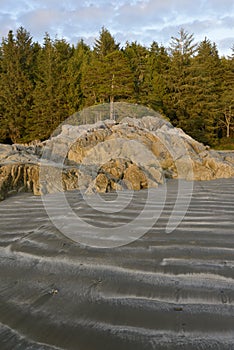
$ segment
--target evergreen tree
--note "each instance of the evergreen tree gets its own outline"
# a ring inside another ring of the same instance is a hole
[[[94,47],[94,53],[100,58],[102,58],[111,53],[117,50],[119,50],[119,43],[116,43],[114,38],[108,30],[104,27],[102,27],[102,28],[99,34],[100,34],[98,39],[95,40]]]
[[[77,45],[68,63],[68,79],[69,83],[67,95],[68,97],[68,111],[69,115],[70,115],[81,109],[84,103],[83,90],[82,92],[81,86],[82,74],[84,66],[89,63],[89,59],[91,52],[89,46],[86,45],[82,39]]]
[[[134,98],[136,102],[147,105],[149,101],[148,98],[148,94],[151,87],[151,82],[150,80],[151,76],[149,64],[148,59],[149,61],[149,52],[147,48],[136,42],[129,43],[127,42],[124,52],[129,61],[129,65],[131,69],[134,76],[134,92],[135,90]]]
[[[102,61],[98,59],[97,58],[96,56],[92,51],[82,66],[81,85],[81,89],[84,100],[84,106],[90,106],[97,103],[103,102],[100,97],[98,93],[98,86],[100,82],[102,71]]]
[[[169,63],[170,63],[168,54],[163,46],[159,46],[156,42],[153,42],[151,46],[150,51],[148,69],[150,73],[150,83],[151,87],[148,92],[149,106],[155,110],[157,110],[161,113],[165,115],[164,100],[167,93],[167,74],[169,67]]]
[[[14,33],[9,31],[8,36],[2,39],[0,47],[0,142],[27,142],[38,138],[42,140],[47,138],[65,118],[84,107],[97,103],[111,102],[110,117],[114,117],[113,102],[123,100],[141,103],[161,112],[168,117],[175,126],[180,127],[186,132],[199,141],[213,145],[217,144],[217,137],[232,138],[234,129],[234,46],[232,56],[220,59],[215,43],[211,43],[206,37],[199,45],[194,43],[194,37],[183,29],[179,30],[178,37],[173,37],[168,50],[154,42],[147,48],[135,42],[126,44],[125,48],[120,50],[120,45],[106,28],[102,28],[92,50],[81,40],[75,47],[63,40],[57,39],[53,40],[46,33],[43,46],[33,42],[29,32],[21,27]]]
[[[190,97],[191,102],[190,105],[190,117],[188,123],[188,127],[191,129],[190,134],[198,140],[211,145],[216,143],[217,136],[218,116],[220,107],[221,85],[223,73],[220,60],[217,49],[215,44],[213,44],[206,38],[199,44],[197,56],[194,58],[192,67],[193,71],[193,76],[191,80],[194,86],[193,93]]]
[[[43,47],[38,55],[37,66],[36,86],[34,92],[34,102],[32,118],[29,127],[30,134],[35,138],[43,139],[47,138],[60,123],[68,116],[69,106],[67,94],[68,92],[69,83],[67,67],[67,63],[72,54],[72,50],[69,44],[64,39],[52,41],[49,35],[46,34]]]
[[[115,51],[107,55],[104,60],[103,71],[103,82],[100,87],[100,91],[104,98],[109,100],[112,104],[115,100],[124,99],[128,99],[129,102],[133,94],[134,89],[133,80],[133,76],[131,71],[128,66],[128,63],[123,53],[119,51]],[[111,119],[114,116],[110,115]],[[110,112],[113,113],[113,111]]]
[[[110,64],[110,57],[117,57],[116,54],[120,58],[120,62],[122,62],[124,67],[126,66],[126,62],[123,62],[124,59],[119,49],[119,44],[115,42],[114,38],[108,30],[103,26],[100,32],[99,38],[95,40],[93,51],[83,65],[82,73],[81,86],[82,92],[84,96],[85,102],[84,100],[85,106],[88,106],[97,103],[102,103],[112,101],[112,97],[108,88],[113,85],[112,82],[116,74],[119,73],[114,71],[119,69],[119,65],[114,58]],[[111,68],[111,63],[113,65]]]
[[[224,72],[223,77],[222,83],[221,106],[218,125],[222,128],[223,132],[223,136],[229,138],[231,134],[234,129],[234,45],[231,51],[233,51],[232,56],[227,58],[223,58],[222,63]]]
[[[33,77],[34,48],[30,34],[22,26],[17,30],[15,38],[12,31],[9,31],[7,38],[3,39],[2,44],[0,91],[1,123],[1,140],[8,140],[14,142],[24,141],[26,133],[25,127],[30,116],[31,112],[32,99],[34,86]]]
[[[173,36],[171,37],[170,50],[173,56],[179,55],[178,56],[182,62],[190,59],[196,53],[197,49],[197,44],[195,43],[196,44],[193,43],[194,39],[194,35],[193,34],[189,34],[184,28],[181,28],[179,32],[178,31],[179,37],[175,37]]]
[[[165,77],[166,81],[166,93],[164,95],[164,106],[165,112],[175,126],[180,127],[186,132],[191,133],[191,126],[189,125],[190,115],[190,99],[193,95],[195,89],[193,81],[193,76],[191,68],[191,63],[197,49],[197,45],[193,44],[194,36],[181,29],[178,38],[172,37],[172,41],[169,48],[170,58],[169,68],[166,73]]]
[[[134,90],[133,81],[133,76],[126,59],[121,51],[115,51],[105,56],[102,60],[98,59],[94,55],[91,59],[89,63],[85,68],[82,77],[82,89],[84,96],[86,99],[86,105],[91,104],[98,103],[111,102],[111,103],[115,100],[131,99]]]

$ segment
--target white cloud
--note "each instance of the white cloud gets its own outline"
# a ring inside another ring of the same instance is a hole
[[[205,36],[217,43],[221,53],[226,53],[230,48],[230,44],[234,39],[233,31],[234,23],[234,0],[199,0],[195,1],[181,0],[127,0],[68,0],[64,1],[50,0],[0,0],[1,4],[0,11],[0,34],[5,37],[10,29],[16,30],[21,25],[29,31],[35,40],[41,41],[47,31],[52,38],[56,35],[67,38],[70,42],[74,43],[82,37],[90,46],[98,36],[101,27],[105,26],[115,37],[117,41],[124,45],[126,41],[137,41],[148,46],[154,40],[167,46],[170,41],[171,36],[176,36],[178,31],[182,27],[194,34],[197,41],[203,40]]]

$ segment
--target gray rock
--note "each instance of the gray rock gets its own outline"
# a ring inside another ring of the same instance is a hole
[[[35,194],[42,194],[74,189],[81,189],[89,193],[96,192],[104,192],[129,188],[136,190],[151,187],[156,187],[164,182],[166,177],[175,178],[180,178],[188,180],[207,180],[230,177],[234,176],[234,153],[214,151],[194,140],[180,129],[175,128],[167,121],[159,117],[148,116],[141,119],[124,118],[119,124],[112,120],[102,121],[92,125],[83,125],[79,126],[63,125],[59,134],[46,141],[28,145],[0,145],[0,194],[1,200],[8,195],[21,191],[31,191]]]

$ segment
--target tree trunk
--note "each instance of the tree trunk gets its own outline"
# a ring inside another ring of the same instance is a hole
[[[114,110],[114,96],[110,96],[110,119],[113,120],[115,119]]]
[[[230,136],[230,128],[231,116],[230,116],[226,114],[225,113],[226,127],[226,137],[229,138]]]
[[[231,125],[227,124],[227,132],[226,137],[229,138],[230,136],[230,126]]]

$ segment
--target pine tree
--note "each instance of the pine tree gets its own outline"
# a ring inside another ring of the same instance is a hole
[[[121,62],[123,59],[122,55],[119,49],[119,45],[109,31],[103,26],[99,34],[99,38],[95,40],[95,42],[93,50],[83,65],[82,70],[81,88],[84,96],[84,105],[89,106],[96,103],[100,103],[109,102],[112,98],[108,90],[108,86],[110,86],[115,74],[113,67],[110,67],[109,57],[113,54],[119,53]],[[111,69],[112,73],[108,73]]]
[[[199,141],[213,145],[217,144],[217,137],[232,139],[234,130],[234,46],[232,56],[220,59],[218,53],[216,45],[206,38],[198,45],[194,43],[194,37],[183,29],[179,30],[178,37],[173,37],[168,50],[154,42],[149,49],[135,42],[126,44],[125,49],[120,49],[120,45],[106,28],[102,27],[99,38],[95,40],[93,50],[81,40],[75,47],[65,41],[57,39],[53,40],[46,34],[43,45],[33,42],[29,32],[21,27],[14,33],[9,31],[8,36],[2,39],[0,47],[0,142],[26,142],[36,139],[46,139],[65,118],[86,106],[99,103],[110,102],[110,118],[114,117],[113,102],[125,100],[131,102],[137,102],[151,107],[167,116],[173,124],[184,129],[187,133]]]
[[[149,100],[148,99],[148,93],[151,86],[149,66],[149,52],[147,48],[136,42],[129,43],[127,42],[124,52],[129,61],[129,65],[133,73],[134,77],[134,86],[135,94],[134,98],[137,103],[148,105]]]
[[[224,71],[222,85],[221,102],[221,106],[218,124],[222,128],[223,132],[223,137],[229,138],[234,130],[234,45],[232,51],[232,56],[227,58],[223,58],[222,63],[223,69]]]
[[[103,26],[99,34],[99,38],[95,40],[94,47],[94,53],[100,58],[102,58],[111,53],[117,50],[119,50],[119,43],[116,43],[114,38],[108,30],[104,27]]]
[[[3,128],[3,132],[1,132],[1,138],[15,142],[25,141],[26,133],[25,127],[30,116],[31,112],[33,91],[34,87],[33,78],[34,47],[30,33],[26,31],[22,26],[17,30],[15,38],[12,31],[9,31],[7,38],[3,39],[2,44],[1,74],[0,85],[0,95],[1,117],[1,124]]]
[[[68,95],[68,111],[69,115],[74,113],[83,107],[84,101],[83,93],[81,87],[81,83],[83,70],[84,66],[88,63],[91,52],[89,46],[85,44],[82,39],[77,45],[71,57],[68,62],[68,79],[69,83],[67,95]]]
[[[134,92],[133,80],[133,76],[126,59],[121,51],[115,51],[105,56],[105,57],[100,60],[95,56],[93,56],[88,64],[87,64],[82,76],[82,84],[81,84],[83,93],[86,100],[86,105],[91,104],[108,102],[113,103],[113,101],[119,100],[130,99]]]
[[[175,37],[173,36],[171,37],[170,50],[173,56],[174,56],[178,55],[180,59],[182,62],[190,59],[196,53],[197,49],[197,44],[195,43],[196,44],[193,43],[194,39],[194,35],[193,34],[189,34],[184,28],[181,28],[179,32],[178,31],[179,37]]]
[[[197,49],[197,45],[193,43],[194,39],[193,35],[181,29],[178,38],[173,37],[169,48],[170,58],[169,68],[166,73],[165,77],[166,83],[166,92],[164,96],[164,104],[165,112],[175,126],[180,127],[187,132],[192,132],[189,124],[190,120],[190,107],[189,101],[194,92],[193,79],[191,68],[192,59],[195,54]]]
[[[106,56],[104,60],[104,74],[105,81],[101,86],[103,87],[102,91],[104,96],[108,98],[111,104],[116,100],[124,99],[128,99],[130,101],[133,94],[134,89],[133,80],[133,76],[131,71],[128,66],[128,63],[123,53],[119,51],[115,51]],[[111,105],[110,118],[112,119],[114,118],[113,113],[113,105]]]
[[[197,56],[194,58],[192,67],[193,73],[193,95],[190,96],[191,100],[190,107],[190,117],[188,125],[191,131],[190,132],[191,136],[195,137],[200,141],[212,145],[216,143],[218,128],[218,118],[220,106],[221,87],[223,72],[216,45],[205,38],[199,45]]]
[[[149,62],[148,69],[151,74],[150,76],[151,86],[148,93],[149,105],[152,109],[160,111],[159,112],[165,115],[164,100],[167,93],[167,74],[169,67],[169,63],[170,63],[168,54],[163,46],[159,46],[156,42],[153,42],[150,49]]]
[[[72,50],[69,44],[64,39],[52,41],[49,35],[46,34],[43,47],[38,55],[37,66],[36,86],[34,92],[34,102],[32,118],[30,122],[29,129],[31,135],[34,138],[44,139],[48,137],[61,122],[68,116],[69,107],[68,99],[69,75],[67,69],[68,64],[67,63],[72,54]]]

